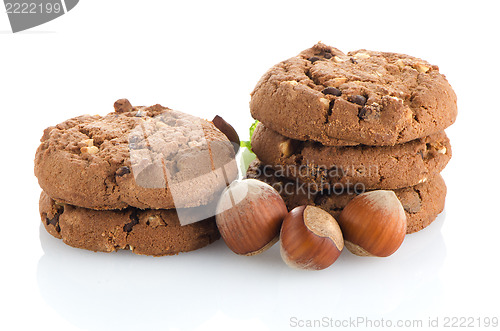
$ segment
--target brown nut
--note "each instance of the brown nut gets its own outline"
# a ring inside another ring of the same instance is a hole
[[[277,191],[271,186],[265,183],[255,179],[244,179],[244,180],[232,182],[223,192],[216,208],[216,222],[222,237],[230,249],[237,254],[244,255],[255,255],[261,253],[278,241],[282,221],[288,213],[285,203]]]
[[[415,63],[413,67],[420,73],[425,73],[429,71],[430,69],[430,67],[422,63],[418,62],[416,63]]]
[[[374,256],[385,257],[391,255],[399,248],[403,241],[406,233],[407,226],[406,215],[400,202],[393,191],[380,190],[360,194],[349,202],[338,217],[338,221],[344,235],[346,247],[354,254],[362,256]]]
[[[365,59],[370,58],[370,55],[366,53],[362,52],[361,52],[354,54],[353,58],[354,57],[356,59]]]
[[[333,264],[341,253],[344,246],[344,242],[341,230],[335,219],[327,212],[317,207],[311,206],[301,206],[293,209],[284,219],[281,230],[281,245],[280,249],[282,258],[289,266],[301,269],[314,270],[321,270],[326,268]]]
[[[294,148],[293,144],[290,139],[288,139],[279,143],[278,147],[281,155],[282,157],[286,158],[290,157],[293,153],[294,152]]]
[[[405,68],[406,64],[405,63],[402,59],[398,59],[396,62],[396,64],[401,70]]]
[[[99,148],[95,146],[92,146],[88,147],[82,147],[80,150],[82,154],[96,154],[99,150]]]

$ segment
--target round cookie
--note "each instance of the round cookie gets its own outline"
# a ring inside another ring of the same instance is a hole
[[[394,145],[410,141],[442,131],[455,121],[457,113],[456,95],[444,75],[439,72],[439,68],[420,59],[402,54],[361,50],[346,54],[335,48],[319,43],[295,56],[277,64],[266,72],[257,84],[251,95],[250,107],[252,116],[263,123],[269,128],[289,138],[300,140],[314,140],[326,145],[338,146],[344,144],[338,139],[368,145]]]
[[[275,176],[266,172],[261,162],[257,159],[251,163],[246,174],[247,178],[254,178],[266,182],[275,188],[283,198],[289,210],[302,205],[312,205],[317,206],[329,212],[332,216],[337,217],[350,200],[356,196],[356,193],[363,193],[352,191],[345,192],[327,191],[316,191],[306,184],[299,183],[299,182]],[[441,176],[438,173],[434,178],[430,179],[423,183],[410,187],[397,189],[393,190],[401,202],[405,211],[407,218],[407,233],[414,233],[426,227],[434,221],[438,214],[442,212],[444,207],[446,192],[446,186]]]
[[[163,209],[192,207],[206,204],[215,199],[227,184],[236,178],[238,174],[232,145],[223,133],[218,130],[211,122],[158,105],[147,107],[134,107],[125,99],[115,102],[115,111],[105,116],[96,116],[85,115],[74,118],[45,130],[35,157],[35,174],[43,190],[55,200],[82,207],[100,210],[121,209],[129,207]]]
[[[252,150],[264,164],[272,165],[277,175],[293,179],[298,179],[304,183],[314,183],[321,189],[334,185],[348,186],[361,185],[367,189],[393,189],[417,185],[441,172],[452,156],[451,148],[449,140],[444,132],[437,133],[430,136],[394,146],[368,146],[364,145],[350,146],[324,146],[319,143],[310,141],[303,142],[287,138],[259,123],[252,136]]]
[[[220,238],[214,217],[198,222],[182,226],[180,224],[175,209],[167,210],[142,210],[135,208],[129,208],[121,210],[93,210],[65,204],[57,203],[42,191],[40,198],[39,209],[42,222],[48,232],[55,237],[63,240],[65,244],[75,247],[94,251],[111,252],[123,249],[132,251],[137,254],[158,256],[165,255],[172,255],[182,252],[192,251],[208,245]]]

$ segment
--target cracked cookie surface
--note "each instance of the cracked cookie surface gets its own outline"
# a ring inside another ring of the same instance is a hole
[[[39,209],[42,223],[48,232],[55,237],[63,240],[65,244],[75,247],[94,251],[109,252],[120,250],[130,250],[137,254],[158,256],[175,254],[195,250],[206,246],[220,238],[214,217],[187,225],[181,226],[175,209],[167,210],[143,210],[131,207],[123,210],[93,210],[65,204],[57,203],[44,192],[40,195]]]
[[[287,138],[259,123],[252,137],[252,150],[263,163],[272,166],[276,174],[306,183],[314,183],[321,189],[333,186],[361,185],[367,189],[393,189],[411,186],[424,182],[442,171],[452,156],[451,148],[449,140],[444,132],[437,133],[430,136],[394,146],[324,146],[319,143],[310,141],[304,142]]]
[[[133,107],[125,98],[115,102],[115,111],[105,116],[85,115],[73,118],[45,130],[35,157],[35,174],[43,190],[57,201],[92,209],[121,209],[129,207],[162,209],[193,207],[206,204],[215,199],[218,193],[231,181],[237,177],[237,169],[232,145],[223,133],[218,130],[211,122],[158,105],[147,107]]]
[[[317,191],[306,184],[301,183],[297,181],[275,176],[271,173],[266,172],[263,164],[257,159],[252,162],[249,167],[246,176],[248,178],[253,178],[266,182],[275,188],[283,198],[289,210],[302,205],[312,205],[317,206],[330,213],[333,217],[337,217],[350,200],[358,194],[363,192],[347,191],[342,192],[330,190]],[[423,183],[410,187],[402,188],[393,190],[402,204],[407,217],[407,233],[414,233],[428,226],[436,219],[437,215],[443,211],[445,202],[446,190],[446,186],[444,181],[438,173],[436,176]]]
[[[314,140],[330,146],[363,144],[389,146],[406,142],[442,131],[455,121],[457,113],[456,95],[444,75],[440,73],[438,67],[420,59],[406,55],[394,53],[360,50],[346,54],[335,48],[319,43],[293,57],[279,63],[267,71],[257,84],[251,95],[250,107],[252,116],[270,128],[289,138],[300,140]]]

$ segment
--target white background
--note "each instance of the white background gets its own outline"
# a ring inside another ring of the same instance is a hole
[[[0,161],[3,194],[1,214],[0,330],[225,330],[277,330],[298,329],[292,321],[328,318],[340,320],[362,317],[379,320],[421,319],[426,327],[430,318],[443,323],[446,317],[500,317],[499,262],[499,193],[498,137],[500,112],[498,91],[500,74],[498,38],[500,30],[497,1],[304,1],[300,2],[136,1],[84,0],[65,16],[25,32],[12,35],[6,13],[0,12],[0,110],[2,114]],[[80,114],[107,114],[116,99],[126,97],[135,105],[159,104],[210,119],[217,113],[234,125],[244,140],[251,121],[248,108],[249,94],[260,77],[271,65],[292,56],[320,40],[346,52],[360,48],[407,53],[438,65],[458,94],[459,118],[447,131],[453,146],[453,158],[442,174],[449,186],[445,212],[429,228],[407,237],[398,253],[386,259],[356,257],[346,251],[331,268],[317,273],[291,270],[280,259],[278,245],[258,257],[242,257],[232,254],[222,241],[200,250],[172,257],[151,258],[124,252],[105,254],[75,249],[48,235],[40,225],[37,203],[40,191],[33,173],[33,158],[44,128]]]

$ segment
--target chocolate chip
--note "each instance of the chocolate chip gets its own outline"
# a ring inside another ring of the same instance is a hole
[[[330,99],[328,111],[325,119],[325,123],[328,123],[329,119],[330,116],[332,115],[335,102],[335,99],[332,99],[331,101]]]
[[[373,104],[368,106],[365,106],[359,110],[358,115],[359,118],[363,120],[368,121],[378,119],[380,118],[380,110],[381,110],[380,106],[376,103]]]
[[[60,228],[58,218],[59,215],[55,214],[57,215],[57,218],[54,217],[53,219],[46,218],[46,224],[49,225],[53,225],[55,228],[56,232],[60,232]]]
[[[134,209],[131,213],[129,217],[129,220],[130,218],[131,222],[125,224],[123,228],[123,231],[128,233],[129,232],[130,232],[135,225],[139,224],[138,210],[136,209]]]
[[[48,225],[52,225],[54,226],[56,231],[59,232],[60,232],[59,219],[60,215],[64,212],[64,207],[58,207],[52,219],[48,219],[50,218],[46,217],[46,224]]]
[[[364,96],[358,95],[354,95],[349,97],[349,101],[357,104],[361,106],[364,106],[366,102],[366,98]]]
[[[236,153],[238,152],[240,145],[240,140],[238,135],[235,129],[227,122],[221,117],[217,114],[212,121],[216,128],[220,130],[228,139],[232,144],[235,152]]]
[[[350,60],[353,64],[357,64],[358,63],[357,60],[351,57]]]
[[[328,94],[336,96],[341,96],[342,92],[338,89],[334,87],[328,87],[324,89],[323,89],[322,93],[324,94]]]
[[[320,60],[320,58],[315,56],[312,57],[308,59],[308,60],[313,63],[319,60]]]
[[[331,53],[326,52],[324,55],[325,60],[326,59],[329,59],[333,57]]]
[[[361,119],[366,119],[367,110],[368,109],[364,107],[362,108],[361,108],[358,114],[358,117]]]
[[[131,231],[134,225],[137,225],[133,223],[135,222],[133,220],[132,222],[125,224],[123,228],[123,231],[128,233],[129,232]]]
[[[129,167],[127,166],[123,166],[119,168],[116,172],[116,176],[121,177],[125,175],[130,173],[131,172]]]
[[[114,106],[115,112],[120,113],[128,112],[132,110],[133,108],[129,100],[125,99],[118,99],[114,104]]]

